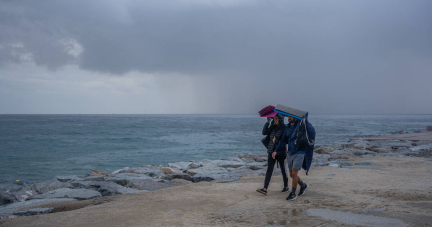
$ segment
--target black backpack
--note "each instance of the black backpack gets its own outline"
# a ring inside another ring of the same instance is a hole
[[[262,144],[266,147],[267,150],[268,148],[268,147],[270,140],[270,135],[268,135],[261,140]]]
[[[297,147],[305,147],[309,145],[311,146],[314,145],[314,141],[309,138],[308,135],[306,126],[306,122],[303,121],[305,120],[301,120],[299,124],[300,124],[298,129],[297,136],[295,143]]]

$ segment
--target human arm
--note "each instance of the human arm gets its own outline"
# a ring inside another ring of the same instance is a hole
[[[270,126],[269,128],[270,122],[270,118],[267,118],[267,122],[265,123],[263,128],[262,135],[268,135],[270,131]]]
[[[281,138],[279,139],[278,140],[275,135],[275,143],[276,142],[278,142],[278,144],[275,150],[277,153],[278,154],[283,150],[284,150],[287,143],[288,143],[288,139],[289,139],[287,135],[288,133],[286,132],[286,128],[285,128],[282,133],[278,138]],[[277,139],[277,141],[276,140]]]

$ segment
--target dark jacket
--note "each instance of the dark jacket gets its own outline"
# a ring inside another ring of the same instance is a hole
[[[292,128],[288,123],[286,126],[282,137],[276,149],[276,151],[278,154],[281,150],[286,149],[286,145],[288,144],[289,146],[289,140],[291,137],[293,133],[297,126],[298,122],[298,119]],[[292,150],[294,149],[292,147],[291,149],[288,145],[288,152]]]
[[[295,127],[291,134],[292,135],[288,138],[289,133],[288,131],[287,135],[281,139],[281,142],[278,147],[279,149],[279,146],[284,146],[283,144],[287,142],[287,137],[288,139],[288,151],[294,154],[298,152],[296,151],[305,151],[305,156],[302,168],[305,169],[307,175],[310,168],[312,162],[314,145],[311,146],[309,145],[302,147],[297,147],[296,142],[298,129],[300,124],[298,119],[295,126]],[[306,126],[308,134],[308,136],[311,140],[315,141],[315,137],[316,133],[314,127],[308,122],[307,114],[302,117],[306,117]]]
[[[284,118],[283,116],[278,114],[277,116],[279,119],[279,125],[274,124],[274,122],[268,123],[266,122],[263,128],[262,134],[265,135],[270,135],[270,140],[267,149],[267,153],[273,153],[279,143],[280,139],[281,139],[285,129]],[[286,156],[286,150],[279,152],[279,155],[283,155]],[[275,142],[274,144],[273,142],[273,138],[276,137]]]

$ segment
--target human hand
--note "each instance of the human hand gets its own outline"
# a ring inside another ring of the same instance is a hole
[[[275,136],[273,139],[273,143],[275,143]]]
[[[272,153],[272,157],[274,160],[277,153],[275,152]]]
[[[267,119],[267,123],[270,123],[271,120],[268,116]]]

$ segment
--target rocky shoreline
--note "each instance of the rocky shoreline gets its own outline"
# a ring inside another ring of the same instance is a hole
[[[228,157],[217,160],[206,160],[170,163],[166,166],[160,166],[145,165],[138,167],[126,167],[110,173],[95,169],[85,176],[58,176],[54,179],[47,181],[30,185],[23,182],[0,184],[0,218],[10,218],[56,212],[53,208],[42,205],[62,201],[89,200],[97,198],[126,194],[143,193],[193,183],[212,181],[219,183],[234,183],[242,177],[249,176],[260,176],[265,175],[267,163],[267,154],[242,154],[234,157]],[[432,141],[388,140],[369,140],[362,138],[328,145],[316,146],[312,166],[329,166],[337,168],[381,168],[370,162],[356,162],[355,158],[383,156],[398,157],[425,157],[432,161]],[[275,168],[275,175],[280,174],[280,169]]]

